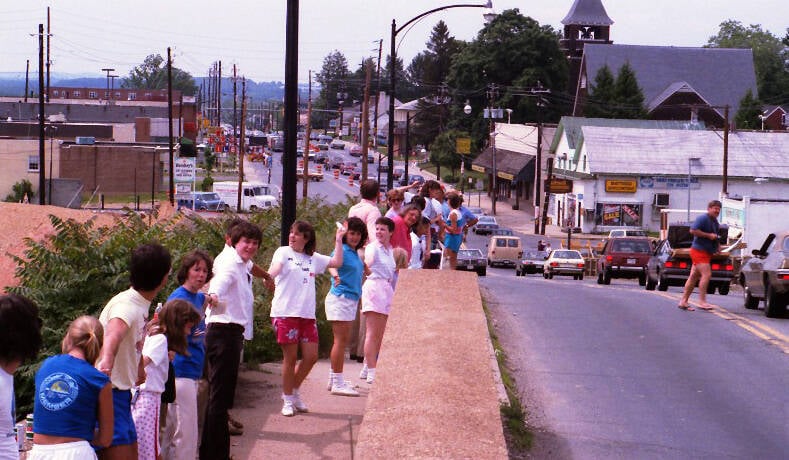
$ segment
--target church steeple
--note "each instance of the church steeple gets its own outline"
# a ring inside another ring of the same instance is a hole
[[[570,70],[570,77],[568,83],[568,90],[574,95],[580,72],[581,59],[583,55],[583,48],[586,43],[605,44],[612,44],[610,37],[610,27],[614,22],[608,15],[601,0],[575,0],[566,17],[561,21],[564,26],[563,37],[560,41],[560,47],[567,57]]]

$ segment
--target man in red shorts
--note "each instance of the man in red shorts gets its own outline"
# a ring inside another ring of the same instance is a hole
[[[678,306],[681,309],[692,311],[693,307],[689,306],[688,301],[698,280],[699,290],[700,307],[705,310],[713,309],[706,301],[707,288],[712,274],[710,262],[712,255],[718,251],[719,241],[718,236],[719,225],[717,218],[720,214],[722,205],[720,201],[714,200],[709,202],[706,214],[698,216],[691,227],[690,232],[694,237],[690,252],[692,266],[689,277],[685,284],[683,296]]]

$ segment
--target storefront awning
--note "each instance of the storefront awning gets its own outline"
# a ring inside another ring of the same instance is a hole
[[[495,151],[497,176],[518,182],[533,182],[534,178],[535,156],[518,152],[497,148]],[[488,147],[472,162],[472,169],[491,174],[493,173],[493,147]]]

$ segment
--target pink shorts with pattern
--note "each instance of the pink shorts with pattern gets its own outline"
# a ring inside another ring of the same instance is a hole
[[[316,320],[296,317],[276,317],[272,319],[272,324],[274,329],[278,344],[315,343],[319,342]]]

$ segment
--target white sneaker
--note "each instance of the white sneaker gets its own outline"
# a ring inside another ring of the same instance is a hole
[[[327,389],[327,390],[331,391],[334,381],[334,373],[331,373],[331,371],[328,378]]]
[[[370,384],[374,383],[375,377],[375,368],[370,368],[372,369],[367,369],[366,383]]]
[[[331,394],[334,395],[358,397],[359,393],[354,389],[351,386],[347,381],[342,381],[344,382],[334,384],[331,389]]]
[[[295,414],[294,406],[292,401],[288,399],[283,399],[283,406],[281,412],[282,415],[288,417],[294,416]]]
[[[359,377],[361,380],[365,380],[367,378],[368,374],[368,368],[365,364],[361,370],[359,376]]]
[[[294,392],[292,396],[292,404],[296,411],[301,412],[305,412],[305,413],[309,411],[307,406],[306,405],[300,398],[300,396],[298,392],[294,390]]]

